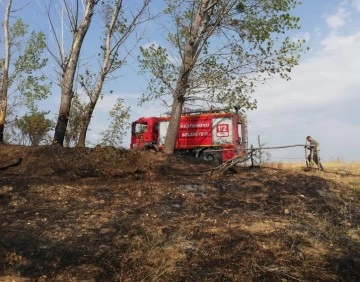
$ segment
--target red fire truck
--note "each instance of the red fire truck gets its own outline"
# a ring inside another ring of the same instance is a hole
[[[244,155],[247,148],[247,133],[246,120],[239,112],[235,112],[219,110],[217,111],[211,110],[209,111],[190,111],[182,114],[177,135],[175,149],[175,153],[185,154],[189,154],[218,164],[234,157],[240,157]],[[132,131],[130,149],[138,148],[162,150],[163,149],[170,118],[170,116],[163,116],[161,117],[141,117],[132,123]]]

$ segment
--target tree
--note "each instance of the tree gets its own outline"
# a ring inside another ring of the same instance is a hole
[[[10,8],[11,10],[12,0],[9,0],[6,9],[5,13],[3,26],[4,30],[4,60],[2,70],[1,92],[1,96],[0,119],[0,143],[3,143],[4,129],[5,121],[6,117],[7,105],[8,93],[9,75],[10,53],[10,43],[9,26]]]
[[[62,47],[62,39],[57,35],[55,25],[50,15],[50,11],[48,8],[48,17],[59,51],[59,56],[56,56],[55,53],[50,51],[52,55],[55,59],[59,66],[61,71],[61,78],[60,82],[61,92],[61,98],[57,122],[54,135],[54,142],[62,146],[64,141],[71,107],[71,102],[74,95],[74,78],[77,70],[80,53],[83,41],[91,23],[91,20],[94,13],[94,8],[100,0],[87,0],[85,3],[82,20],[80,20],[80,5],[79,0],[75,0],[75,8],[71,9],[67,0],[63,0],[62,2],[68,18],[72,35],[72,42],[69,50],[66,55]]]
[[[113,146],[117,147],[121,145],[123,141],[123,137],[127,134],[126,133],[130,126],[126,121],[128,121],[130,116],[129,111],[129,107],[124,107],[124,102],[120,97],[113,107],[109,114],[111,119],[110,125],[108,129],[102,132],[102,144],[106,146]]]
[[[30,143],[31,146],[38,146],[43,141],[45,141],[49,131],[53,128],[53,122],[49,119],[44,118],[49,113],[43,112],[32,112],[29,114],[27,114],[20,118],[15,120],[15,125],[20,131],[21,136],[24,143]]]
[[[41,57],[46,46],[44,33],[28,32],[28,27],[21,19],[17,19],[12,25],[10,22],[12,0],[8,0],[5,11],[3,24],[4,32],[3,44],[4,46],[4,57],[1,61],[1,72],[2,76],[1,80],[0,121],[0,143],[4,141],[4,136],[5,124],[7,119],[9,106],[14,114],[19,107],[24,106],[31,110],[36,110],[36,101],[47,97],[51,84],[45,84],[46,76],[37,71],[47,66],[47,59]]]
[[[162,46],[154,44],[147,48],[141,48],[142,56],[140,60],[142,72],[150,71],[152,78],[149,83],[148,92],[143,95],[142,102],[152,99],[161,99],[170,92],[172,103],[171,116],[164,146],[164,153],[173,154],[182,109],[185,102],[195,98],[198,94],[204,99],[214,102],[218,102],[232,106],[236,105],[243,110],[256,108],[256,101],[251,101],[251,95],[257,82],[262,81],[276,74],[286,79],[290,79],[289,73],[294,66],[298,64],[299,55],[302,50],[303,40],[293,41],[285,35],[289,30],[298,29],[298,18],[290,15],[289,11],[298,4],[296,0],[198,0],[186,1],[178,0],[172,1],[168,0],[166,13],[174,22],[168,35],[169,50]]]
[[[76,145],[79,139],[79,135],[81,128],[82,119],[85,112],[85,109],[86,105],[85,105],[80,101],[78,93],[75,93],[73,98],[72,100],[71,109],[70,113],[66,132],[64,140],[65,143],[64,146],[68,147]]]
[[[84,74],[80,75],[80,85],[89,98],[89,101],[86,106],[82,118],[79,139],[77,145],[79,147],[85,147],[86,135],[95,107],[102,91],[105,79],[112,73],[122,67],[125,63],[126,57],[129,55],[130,51],[123,51],[123,57],[120,53],[121,49],[124,45],[137,26],[147,20],[141,17],[149,6],[151,0],[143,0],[138,11],[131,13],[127,11],[131,18],[126,17],[123,10],[123,0],[115,0],[114,3],[102,3],[105,17],[105,34],[104,43],[101,47],[102,51],[99,53],[100,57],[101,67],[99,72],[96,76],[88,68]],[[117,103],[121,103],[119,99]],[[139,41],[137,38],[136,43]]]

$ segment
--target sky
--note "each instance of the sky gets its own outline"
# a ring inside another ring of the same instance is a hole
[[[259,102],[256,110],[247,112],[249,143],[257,147],[259,138],[261,144],[267,147],[289,146],[300,144],[305,144],[305,138],[309,135],[313,136],[321,145],[321,160],[326,161],[338,160],[347,161],[360,161],[360,155],[360,82],[360,55],[360,0],[302,0],[302,4],[292,12],[299,17],[302,28],[291,36],[299,38],[305,38],[310,50],[300,58],[300,64],[293,69],[290,82],[275,77],[264,84],[258,85],[253,96]],[[107,95],[98,103],[88,136],[90,144],[94,145],[98,140],[99,134],[106,126],[108,121],[106,117],[108,112],[119,94],[131,108],[131,120],[144,116],[158,116],[167,111],[158,103],[148,103],[142,106],[137,106],[137,100],[145,89],[147,81],[145,77],[140,77],[136,69],[131,67],[131,63],[117,79],[110,83],[115,95]],[[300,147],[269,150],[271,161],[282,162],[300,161],[304,159],[304,148]],[[47,25],[39,22],[39,7],[44,2],[37,0],[37,7],[31,5],[25,19],[31,23],[35,23],[45,29]],[[52,109],[54,117],[56,116],[61,95],[53,95],[46,103],[55,105]],[[150,37],[142,44],[146,44],[162,39]],[[124,141],[124,146],[128,148],[130,139],[128,135]]]
[[[258,109],[248,113],[250,143],[257,145],[259,135],[261,142],[270,147],[285,145],[303,144],[308,134],[320,142],[322,160],[336,160],[351,161],[360,160],[360,107],[360,58],[359,54],[360,46],[360,1],[302,0],[303,4],[296,10],[296,14],[300,16],[302,28],[299,35],[307,39],[310,50],[300,61],[300,65],[294,68],[291,81],[284,81],[276,78],[258,87],[254,95],[258,102]],[[273,161],[290,161],[304,158],[304,149],[300,147],[291,149],[269,150]]]
[[[353,161],[360,160],[360,104],[360,0],[303,0],[294,12],[300,19],[301,28],[296,36],[306,39],[310,50],[302,56],[299,66],[295,67],[291,75],[292,79],[288,81],[278,78],[269,79],[264,85],[257,86],[254,96],[258,102],[258,108],[247,113],[248,125],[249,143],[257,147],[259,138],[261,144],[267,147],[289,146],[293,145],[304,144],[306,136],[310,135],[320,143],[321,149],[320,158],[325,161]],[[282,162],[302,161],[305,157],[304,148],[300,147],[267,150],[271,156],[271,161]],[[132,115],[135,119],[141,116],[160,115],[159,106],[149,104],[134,109]]]

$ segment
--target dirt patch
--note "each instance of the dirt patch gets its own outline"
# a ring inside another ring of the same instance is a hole
[[[36,147],[0,146],[0,167],[7,166],[21,157],[21,163],[0,171],[0,281],[360,281],[360,212],[359,195],[323,173],[316,171],[305,172],[281,169],[236,167],[236,173],[223,175],[204,173],[213,167],[207,163],[194,158],[182,156],[169,156],[161,153],[122,150],[101,147],[84,149],[64,148],[54,146]]]

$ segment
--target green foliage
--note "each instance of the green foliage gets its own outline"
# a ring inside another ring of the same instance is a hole
[[[121,10],[115,24],[113,28],[114,29],[109,32],[115,32],[115,31],[121,34],[124,34],[128,29],[128,24],[127,26],[128,20],[123,10]],[[104,19],[106,26],[110,26],[112,18],[113,18],[114,5],[111,0],[109,4],[104,2],[102,3],[102,7],[104,18]]]
[[[111,47],[109,51],[110,60],[106,72],[113,72],[117,70],[122,67],[125,63],[126,56],[126,52],[121,48],[125,43],[130,35],[135,26],[133,22],[134,18],[128,16],[132,13],[124,13],[124,7],[122,7],[116,19],[112,25],[114,14],[114,5],[113,1],[103,1],[101,4],[103,19],[105,26],[105,31],[102,35],[101,41],[102,45],[101,47],[102,51],[98,53],[101,62],[104,58],[105,54],[104,52],[108,34],[111,34],[110,42],[109,43]]]
[[[16,90],[22,94],[22,104],[33,111],[37,109],[36,102],[43,99],[46,99],[50,92],[51,83],[47,83],[47,76],[37,71],[42,69],[46,66],[48,59],[42,57],[43,52],[46,47],[45,40],[45,35],[42,33],[38,33],[32,32],[25,46],[24,50],[16,59],[14,63],[14,72],[13,79],[16,83]]]
[[[10,45],[11,59],[9,75],[9,89],[16,95],[12,95],[12,100],[9,100],[10,106],[15,107],[25,106],[32,111],[37,111],[37,101],[47,98],[50,92],[51,84],[47,81],[47,77],[39,71],[46,66],[48,59],[43,57],[43,53],[46,47],[45,39],[45,35],[42,33],[31,32],[29,35],[28,26],[21,19],[17,19],[9,28],[10,32]]]
[[[165,99],[169,93],[174,97],[183,76],[186,50],[191,49],[191,56],[190,69],[185,71],[188,79],[185,89],[185,100],[192,104],[195,99],[204,99],[211,102],[224,104],[228,106],[237,105],[243,110],[256,108],[256,100],[252,100],[251,96],[257,84],[276,75],[288,80],[293,67],[298,64],[300,54],[306,51],[303,40],[294,40],[286,34],[301,27],[298,24],[299,19],[288,12],[299,3],[295,0],[261,0],[257,1],[247,0],[215,1],[214,6],[206,7],[210,12],[202,17],[202,24],[196,34],[192,29],[192,25],[195,20],[195,15],[201,11],[201,6],[206,0],[194,1],[168,1],[166,12],[169,18],[173,21],[173,25],[168,27],[171,32],[166,36],[170,46],[165,47],[154,45],[140,49],[142,55],[139,59],[142,74],[147,73],[151,74],[147,90],[143,95],[140,103],[155,99]]]
[[[97,79],[97,75],[89,70],[87,67],[82,75],[81,72],[78,76],[79,83],[81,87],[81,88],[87,95],[87,96],[91,97],[93,92],[96,87]]]
[[[15,120],[15,126],[20,132],[20,134],[24,143],[27,143],[27,141],[33,146],[38,146],[41,142],[46,141],[46,137],[48,137],[48,132],[54,127],[54,123],[49,119],[45,117],[48,113],[44,112],[32,112],[29,114],[27,114],[20,118]]]
[[[6,127],[2,128],[4,135],[8,140],[16,140],[16,122],[14,118],[20,112],[24,111],[24,107],[33,114],[38,113],[37,101],[46,98],[50,92],[51,84],[47,82],[47,77],[40,71],[47,65],[47,59],[42,56],[43,52],[46,47],[44,34],[40,32],[39,33],[33,32],[29,33],[28,27],[20,18],[13,22],[8,24],[9,36],[7,42],[0,42],[9,47],[9,68],[7,74],[7,78],[4,82],[6,89],[3,89],[2,98],[0,102],[3,112],[2,112]],[[22,132],[23,138],[30,138],[29,142],[36,145],[41,137],[37,137],[41,132],[32,133],[29,122],[21,119],[17,125],[22,126],[21,130],[27,130],[28,132]],[[0,58],[0,63],[4,62],[5,58]],[[0,88],[1,86],[2,81],[0,81]],[[1,56],[5,56],[5,52]],[[30,117],[35,118],[35,116]]]
[[[173,85],[176,83],[178,68],[174,64],[170,62],[166,48],[152,44],[149,48],[140,47],[140,49],[142,56],[139,60],[140,62],[140,73],[144,74],[149,70],[154,76],[149,80],[148,89],[149,90],[147,94],[143,94],[141,98],[140,103],[146,102],[152,99],[158,99],[174,91]]]
[[[35,70],[43,68],[46,64],[48,59],[44,58],[41,58],[42,51],[46,48],[45,40],[45,36],[42,32],[38,33],[32,32],[26,44],[24,51],[17,59],[14,65],[16,70],[21,71],[27,74],[31,74]]]
[[[14,46],[15,47],[20,48],[21,46],[22,41],[20,39],[20,41],[17,39],[22,38],[26,35],[28,27],[21,19],[17,19],[12,26],[9,27],[10,37],[10,45]]]
[[[114,105],[112,109],[109,113],[111,120],[110,124],[107,130],[106,130],[101,133],[102,137],[101,141],[101,145],[118,147],[122,145],[124,136],[126,135],[130,127],[129,120],[130,117],[129,108],[124,105],[123,99],[119,98]]]

